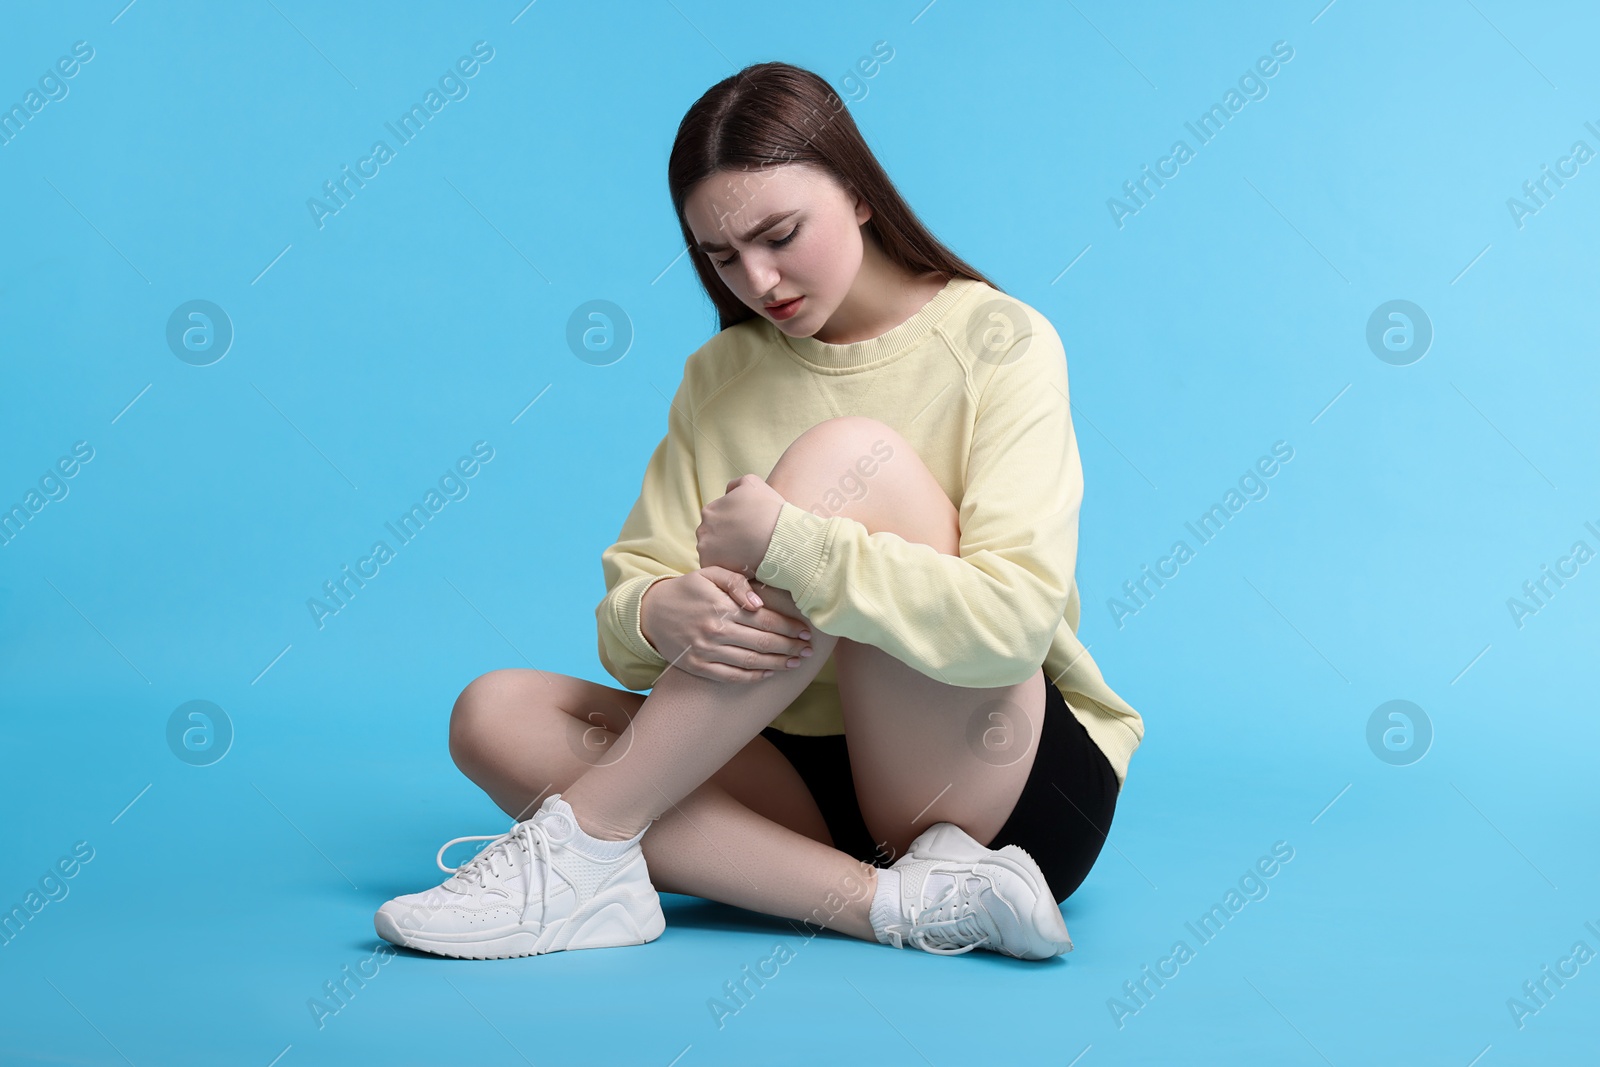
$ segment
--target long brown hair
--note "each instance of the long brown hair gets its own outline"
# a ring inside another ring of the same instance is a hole
[[[793,163],[808,163],[826,171],[846,190],[864,198],[873,210],[863,229],[890,261],[916,275],[932,272],[976,280],[998,288],[936,238],[907,205],[871,151],[842,100],[823,78],[808,70],[778,61],[751,65],[712,86],[692,105],[679,125],[667,166],[670,193],[690,258],[704,288],[719,311],[722,330],[754,317],[758,314],[728,288],[706,256],[700,253],[685,214],[686,199],[697,184],[719,170],[746,170]]]

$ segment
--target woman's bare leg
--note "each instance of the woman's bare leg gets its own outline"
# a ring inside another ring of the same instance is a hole
[[[1016,685],[992,688],[961,687],[924,674],[874,646],[840,638],[833,655],[856,790],[864,821],[882,853],[898,857],[921,831],[938,822],[953,822],[982,844],[990,843],[1011,814],[1031,772],[1043,723],[1047,682],[1041,670]],[[876,420],[854,417],[825,421],[800,436],[785,454],[771,480],[791,501],[836,500],[831,512],[860,521],[871,533],[886,531],[950,555],[959,555],[959,514],[947,495],[913,448],[896,430]],[[759,590],[775,610],[799,615],[787,593],[768,587]],[[856,460],[871,455],[877,462],[858,469],[871,475],[857,476]]]
[[[665,810],[640,841],[652,881],[661,890],[710,899],[876,941],[866,914],[876,886],[876,868],[831,847],[828,830],[802,779],[777,749],[758,735],[703,783]],[[451,721],[451,750],[459,766],[512,819],[526,819],[551,792],[563,794],[601,758],[616,757],[616,746],[646,698],[639,694],[547,672],[507,668],[477,678],[459,697]]]
[[[563,793],[585,831],[596,837],[615,840],[631,837],[683,799],[740,751],[809,685],[833,651],[838,639],[811,627],[813,655],[767,678],[745,683],[704,678],[669,665],[614,746]]]
[[[885,850],[903,852],[917,835],[937,822],[953,822],[983,846],[990,844],[1011,815],[1033,769],[1043,725],[1048,682],[1039,668],[1026,682],[999,688],[963,688],[931,679],[872,645],[841,641],[836,668],[851,761],[864,821]]]

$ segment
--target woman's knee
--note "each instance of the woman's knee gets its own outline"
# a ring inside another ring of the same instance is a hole
[[[838,513],[862,522],[872,532],[888,531],[953,555],[959,552],[959,516],[947,493],[908,441],[885,422],[865,416],[842,416],[818,423],[794,439],[765,480],[789,501],[824,519]]]
[[[803,483],[805,489],[821,489],[832,480],[832,487],[845,497],[866,495],[858,479],[876,477],[881,466],[893,460],[897,455],[916,454],[896,430],[879,420],[864,416],[846,415],[823,420],[799,434],[780,456],[767,480],[771,484],[787,479]]]
[[[449,723],[449,751],[458,768],[470,775],[503,742],[509,715],[516,709],[525,709],[531,696],[527,681],[529,672],[517,669],[496,669],[474,678],[460,693],[453,706]]]

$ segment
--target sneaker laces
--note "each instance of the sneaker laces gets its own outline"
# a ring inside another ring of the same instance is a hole
[[[453,874],[465,883],[485,887],[489,876],[498,874],[496,860],[505,860],[509,873],[515,873],[516,862],[510,850],[513,844],[519,845],[528,858],[530,867],[539,854],[546,859],[546,875],[541,880],[541,916],[547,913],[551,843],[549,835],[545,828],[532,818],[512,826],[511,830],[498,835],[470,835],[454,838],[441,847],[435,858],[440,870]],[[475,856],[458,867],[449,867],[443,863],[443,855],[453,845],[468,841],[490,841]],[[531,869],[524,881],[524,898],[518,923],[525,920],[531,900]]]
[[[910,942],[924,951],[941,954],[962,954],[994,941],[993,932],[982,922],[987,913],[985,905],[977,899],[985,888],[994,889],[994,879],[987,874],[973,872],[959,874],[953,883],[936,901],[922,909],[913,921],[908,937]],[[978,889],[971,888],[970,879],[979,879]]]

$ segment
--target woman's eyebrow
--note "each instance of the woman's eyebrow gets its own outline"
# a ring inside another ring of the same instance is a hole
[[[774,213],[763,219],[740,236],[742,240],[749,241],[778,223],[797,213],[799,209],[793,209],[789,211]],[[728,250],[730,246],[720,242],[701,241],[697,246],[700,250],[708,252],[718,252]]]

